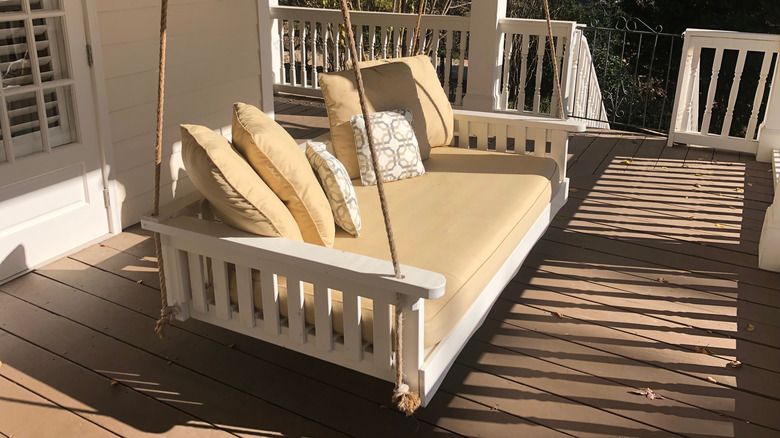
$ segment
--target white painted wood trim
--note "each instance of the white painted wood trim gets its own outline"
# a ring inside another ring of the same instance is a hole
[[[93,64],[90,70],[93,87],[95,112],[95,125],[103,170],[103,178],[104,188],[108,190],[108,197],[110,204],[108,211],[110,233],[114,235],[121,233],[123,228],[121,218],[120,204],[117,191],[117,185],[114,158],[114,149],[111,135],[109,110],[101,44],[98,31],[99,27],[96,0],[84,0],[84,16],[86,40],[91,47]]]
[[[278,6],[278,0],[257,0],[258,17],[259,57],[261,72],[261,109],[270,117],[274,118],[274,100],[273,96],[274,90],[275,77],[278,73],[281,66],[281,62],[280,55],[276,49],[279,47],[279,34],[278,21],[272,18],[271,13],[271,9]]]
[[[773,204],[767,209],[763,225],[759,246],[759,268],[767,270],[780,272],[780,148],[772,151],[772,166],[774,185],[774,193]]]

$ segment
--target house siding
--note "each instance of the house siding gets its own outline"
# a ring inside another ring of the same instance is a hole
[[[163,134],[163,170],[161,176],[161,199],[163,203],[190,193],[194,188],[182,168],[179,125],[183,123],[201,124],[225,135],[230,136],[231,104],[237,101],[261,105],[257,0],[170,0],[168,20],[168,47],[166,68],[165,119]],[[141,216],[152,208],[154,146],[155,142],[160,10],[159,0],[98,0],[97,5],[99,31],[114,159],[111,173],[117,182],[117,200],[121,206],[122,227],[126,227],[138,222]]]

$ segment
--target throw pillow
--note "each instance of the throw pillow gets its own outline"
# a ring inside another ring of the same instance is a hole
[[[355,236],[359,235],[361,231],[361,222],[358,203],[354,188],[347,172],[342,163],[326,150],[325,144],[319,142],[309,141],[306,148],[306,155],[311,165],[318,177],[328,198],[336,224],[347,232]]]

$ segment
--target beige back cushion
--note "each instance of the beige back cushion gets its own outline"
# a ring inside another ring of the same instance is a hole
[[[313,244],[332,247],[335,235],[335,222],[329,202],[314,173],[304,153],[293,138],[276,122],[254,106],[241,103],[235,103],[232,130],[232,139],[237,148],[262,179],[285,204],[297,223],[304,241]]]
[[[406,108],[412,111],[415,133],[419,143],[421,157],[425,161],[429,156],[431,147],[451,145],[453,141],[453,115],[451,106],[428,57],[424,55],[413,57],[364,62],[360,64],[367,97],[369,112],[393,110]],[[331,140],[336,157],[343,163],[351,178],[356,178],[360,175],[354,139],[349,120],[353,115],[361,114],[360,105],[353,70],[332,73],[320,73],[318,79],[323,92],[331,131]]]
[[[275,237],[279,236],[301,241],[302,237],[299,228],[289,211],[282,202],[224,137],[203,126],[191,125],[181,125],[182,147],[182,158],[189,177],[195,186],[210,202],[216,214],[223,222],[241,230],[259,235]]]

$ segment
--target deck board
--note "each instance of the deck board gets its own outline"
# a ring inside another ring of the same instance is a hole
[[[409,419],[389,406],[390,384],[195,320],[172,324],[165,340],[158,340],[151,329],[159,313],[159,284],[151,234],[136,227],[0,287],[0,436],[46,436],[49,430],[66,431],[69,436],[135,436],[154,433],[169,436],[406,436],[759,437],[780,436],[780,276],[757,268],[757,241],[773,191],[768,164],[755,162],[752,155],[666,145],[663,138],[600,130],[579,134],[570,141],[568,168],[572,190],[568,202],[459,357],[430,405]],[[327,115],[321,101],[290,96],[277,99],[277,119],[299,142],[327,133]],[[113,370],[143,375],[139,381],[110,385]],[[647,386],[667,398],[653,401],[629,392]],[[49,421],[37,428],[28,420],[45,414]],[[143,392],[150,382],[160,385],[166,393]],[[744,363],[739,369],[725,367],[734,358]]]

